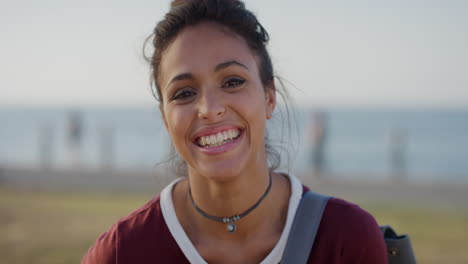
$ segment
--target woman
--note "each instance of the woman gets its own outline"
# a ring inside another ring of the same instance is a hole
[[[295,213],[303,192],[307,190],[294,176],[277,173],[269,166],[265,137],[266,121],[271,118],[276,104],[276,89],[271,61],[266,48],[268,34],[250,11],[246,10],[242,2],[234,0],[188,0],[173,2],[169,12],[156,28],[153,42],[155,51],[151,59],[152,71],[164,123],[175,147],[186,165],[187,176],[174,181],[149,203],[121,220],[99,238],[83,259],[83,263],[278,263],[281,259]],[[375,220],[359,207],[339,199],[331,199],[328,203],[309,259],[309,263],[386,263],[384,244]]]

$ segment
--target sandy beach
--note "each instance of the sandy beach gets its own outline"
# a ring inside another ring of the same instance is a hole
[[[159,193],[162,188],[174,178],[168,172],[133,169],[115,171],[110,170],[61,169],[47,170],[13,167],[3,167],[0,171],[0,252],[5,263],[78,263],[81,257],[94,240],[113,223],[142,205]],[[372,214],[380,224],[389,224],[400,233],[409,233],[419,263],[437,264],[442,263],[467,263],[468,259],[465,253],[468,216],[468,183],[442,182],[423,183],[407,182],[394,183],[374,180],[350,180],[352,175],[347,175],[346,180],[338,175],[327,175],[320,180],[307,173],[297,173],[303,182],[313,190],[338,197],[357,203]]]
[[[373,203],[379,204],[384,203],[399,205],[408,205],[429,208],[461,208],[468,209],[468,182],[429,182],[425,183],[407,182],[393,182],[381,180],[367,180],[360,177],[356,180],[349,180],[353,177],[340,177],[329,175],[320,180],[307,173],[296,174],[306,186],[315,191],[356,202]],[[60,169],[46,170],[12,167],[0,168],[0,184],[7,187],[46,190],[103,191],[113,191],[136,192],[156,194],[173,179],[177,177],[167,172],[135,169],[121,170]]]

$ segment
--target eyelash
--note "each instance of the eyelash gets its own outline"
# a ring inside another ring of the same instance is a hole
[[[170,99],[170,101],[178,100],[182,101],[187,99],[194,95],[196,95],[196,91],[186,89],[182,89],[174,94]],[[238,87],[242,85],[247,81],[241,78],[229,78],[222,86],[222,88],[234,88]]]
[[[222,86],[224,88],[234,88],[240,86],[246,82],[246,80],[236,77],[238,78],[231,78],[226,81]],[[232,84],[233,83],[235,84]]]
[[[171,101],[178,100],[184,100],[196,94],[193,90],[190,90],[184,89],[180,91],[179,91],[173,95],[170,99]]]

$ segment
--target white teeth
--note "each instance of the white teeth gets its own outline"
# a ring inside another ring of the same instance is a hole
[[[217,142],[217,137],[214,135],[212,135],[208,138],[210,138],[210,144],[216,144]]]
[[[199,138],[197,143],[202,147],[209,146],[213,147],[221,145],[231,141],[233,139],[238,137],[240,133],[238,129],[231,129],[211,135],[207,136],[203,136]]]
[[[222,142],[223,142],[223,137],[222,133],[217,133],[217,142],[218,144]]]

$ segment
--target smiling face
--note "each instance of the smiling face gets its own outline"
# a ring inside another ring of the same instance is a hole
[[[218,180],[226,180],[230,177],[255,169],[259,166],[266,166],[265,141],[264,143],[266,119],[270,118],[276,103],[274,86],[264,87],[261,81],[256,57],[243,38],[215,23],[206,22],[183,29],[163,53],[161,64],[159,85],[163,101],[161,109],[166,127],[178,152],[187,163],[190,173],[194,173]]]

